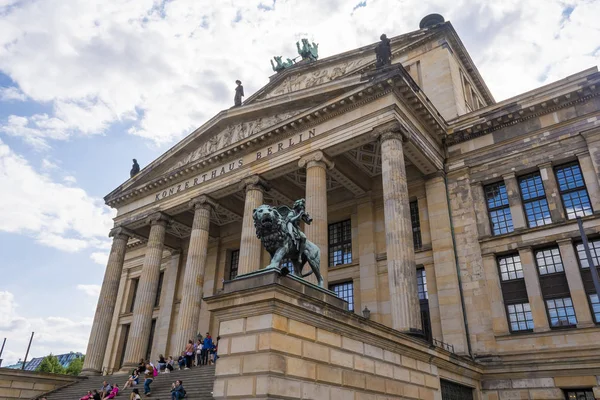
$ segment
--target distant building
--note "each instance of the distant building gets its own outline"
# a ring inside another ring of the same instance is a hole
[[[84,356],[81,352],[71,352],[65,354],[55,355],[58,359],[59,363],[66,369],[70,364],[73,361]],[[28,361],[24,369],[30,371],[35,371],[45,357],[32,358],[34,359]],[[16,364],[5,367],[11,369],[21,369],[23,362],[20,358]]]

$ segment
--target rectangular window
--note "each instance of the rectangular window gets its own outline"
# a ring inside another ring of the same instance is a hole
[[[523,204],[529,227],[534,227],[541,226],[552,223],[549,209],[542,180],[539,171],[519,178],[519,183]]]
[[[425,270],[424,268],[420,268],[418,269],[417,270],[417,276],[418,294],[419,300],[428,300],[427,283]]]
[[[522,279],[524,276],[519,254],[513,254],[515,255],[504,256],[498,258],[498,262],[500,270],[501,280],[506,281],[517,279]]]
[[[594,316],[594,319],[596,323],[600,323],[600,302],[597,294],[590,294],[589,296],[589,300],[592,308],[592,312]]]
[[[531,309],[529,303],[522,303],[518,304],[511,304],[507,305],[507,313],[510,325],[510,329],[512,332],[525,331],[532,331],[534,327]]]
[[[231,253],[230,265],[229,280],[233,280],[237,277],[239,262],[239,250],[232,250]]]
[[[351,220],[346,220],[337,223],[329,224],[328,231],[329,235],[328,239],[329,243],[328,247],[329,265],[330,267],[340,265],[352,263],[351,232]]]
[[[572,327],[577,325],[577,321],[574,308],[570,297],[563,297],[565,298],[549,299],[546,300],[546,305],[550,321],[550,326],[554,328],[561,327]]]
[[[555,171],[559,189],[568,219],[574,219],[577,217],[582,217],[593,214],[593,212],[579,164],[577,162],[556,167]]]
[[[161,272],[159,276],[159,278],[157,290],[154,307],[159,307],[160,305],[160,301],[162,288],[163,284],[164,276],[164,272]]]
[[[414,247],[417,251],[422,248],[422,243],[420,222],[419,215],[418,201],[410,202],[410,211],[411,221],[413,233],[413,239]]]
[[[130,288],[131,295],[128,310],[128,312],[133,312],[135,304],[136,297],[137,295],[137,291],[139,284],[139,278],[133,278],[135,279],[131,279]]]
[[[569,389],[570,390],[566,390],[566,396],[567,400],[595,400],[596,398],[592,390],[587,389],[583,389],[579,390]]]
[[[352,281],[348,282],[340,283],[336,284],[332,284],[329,286],[329,290],[335,293],[339,297],[348,302],[348,306],[350,311],[354,311],[353,292],[353,282]]]
[[[535,256],[538,269],[540,275],[552,274],[553,273],[564,272],[563,264],[561,258],[559,249],[556,247],[536,251]]]
[[[588,240],[588,243],[594,266],[599,266],[600,252],[600,240]],[[584,248],[583,243],[578,243],[576,246],[577,253],[581,268],[586,269],[590,268],[590,264],[588,259]]]
[[[487,206],[493,235],[499,235],[509,233],[514,230],[505,183],[503,182],[499,182],[484,187]]]

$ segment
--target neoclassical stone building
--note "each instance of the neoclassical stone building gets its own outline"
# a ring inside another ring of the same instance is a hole
[[[392,65],[375,69],[375,44],[312,62],[302,62],[272,76],[269,83],[239,106],[221,112],[104,198],[108,205],[117,209],[112,247],[85,360],[85,371],[90,374],[130,369],[141,358],[155,358],[160,354],[178,356],[189,339],[208,332],[222,337],[214,398],[407,398],[548,399],[600,397],[600,307],[575,217],[582,217],[596,266],[600,255],[600,75],[595,67],[508,100],[496,102],[451,24],[433,15],[424,19],[419,30],[392,38]],[[289,205],[303,196],[314,223],[304,227],[307,237],[321,248],[321,267],[327,288],[348,303],[291,279],[259,273],[271,260],[255,236],[251,211],[261,204]]]

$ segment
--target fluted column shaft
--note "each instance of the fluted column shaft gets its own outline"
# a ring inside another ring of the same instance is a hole
[[[262,249],[261,241],[257,238],[253,218],[254,209],[263,204],[264,191],[267,187],[266,182],[262,181],[257,175],[244,180],[241,185],[245,193],[245,201],[240,245],[238,269],[238,276],[250,273],[259,269]]]
[[[122,370],[128,370],[137,365],[140,359],[145,357],[149,342],[152,323],[152,316],[157,292],[163,253],[166,228],[168,220],[163,214],[158,214],[148,217],[151,227],[141,274],[138,286],[133,312],[133,316],[126,348],[124,362]]]
[[[122,272],[126,248],[129,237],[125,231],[121,228],[116,228],[109,234],[113,237],[113,241],[98,302],[87,348],[85,360],[81,375],[101,375],[103,366],[102,365],[105,354],[112,320],[118,293]]]
[[[420,306],[418,301],[416,272],[409,202],[406,172],[404,161],[402,137],[400,133],[395,131],[390,131],[382,134],[381,139],[382,173],[388,273],[392,321],[393,328],[400,331],[407,331],[413,329],[421,330]]]
[[[329,160],[325,156],[321,151],[317,151],[301,158],[298,165],[302,168],[306,168],[306,211],[312,219],[312,223],[304,225],[304,233],[308,239],[320,248],[320,270],[323,280],[324,287],[328,288],[328,227],[327,204],[327,169],[333,168],[334,164]],[[310,275],[309,281],[316,284],[317,282],[314,275]]]
[[[197,332],[203,293],[204,277],[207,255],[211,209],[215,206],[215,203],[206,196],[202,196],[191,201],[190,206],[194,208],[194,217],[183,281],[182,299],[179,311],[177,328],[179,332],[177,351],[183,351],[187,343],[190,339],[195,341]]]

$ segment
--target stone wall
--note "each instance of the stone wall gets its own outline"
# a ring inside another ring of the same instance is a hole
[[[539,378],[524,378],[506,379],[488,380],[483,382],[482,389],[483,400],[527,399],[536,400],[560,400],[565,399],[565,393],[562,389],[572,389],[593,388],[595,398],[600,398],[600,384],[599,377],[591,375],[589,376],[562,376]]]
[[[9,399],[28,399],[35,398],[47,392],[58,388],[62,386],[67,385],[85,378],[80,378],[68,375],[60,375],[30,371],[16,370],[4,368],[0,368],[0,400]]]

